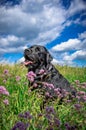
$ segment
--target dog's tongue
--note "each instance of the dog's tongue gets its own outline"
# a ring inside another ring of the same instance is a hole
[[[31,61],[26,61],[25,60],[24,65],[28,65],[34,63]]]

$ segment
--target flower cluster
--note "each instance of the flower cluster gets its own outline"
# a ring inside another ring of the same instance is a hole
[[[38,74],[46,74],[46,71],[43,69],[41,69]]]
[[[34,77],[35,79],[36,75],[33,71],[29,71],[31,72],[27,72],[29,73],[26,75],[28,80],[32,83],[33,81],[34,83]]]
[[[9,94],[9,93],[4,86],[0,86],[0,94],[3,94],[8,96]]]
[[[32,118],[32,116],[29,111],[26,112],[22,114],[21,112],[18,116],[19,117],[21,121],[17,122],[13,127],[11,130],[18,130],[16,129],[21,130],[27,130],[27,129],[30,125],[29,119],[30,121]],[[25,119],[25,123],[24,121]],[[22,119],[23,119],[23,120],[22,121]]]
[[[22,118],[28,119],[32,119],[32,116],[29,111],[25,112],[24,114],[20,113],[18,116]]]
[[[54,85],[52,84],[50,84],[46,82],[42,82],[42,84],[43,84],[45,88],[49,88],[50,90],[53,89],[54,89]]]
[[[45,111],[46,109],[45,114],[46,112],[45,117],[47,119],[49,124],[47,130],[49,129],[49,130],[53,129],[51,130],[55,130],[52,128],[60,128],[60,124],[61,124],[59,119],[58,119],[54,109],[52,106],[47,106],[49,107],[46,107]]]
[[[20,76],[16,76],[16,81],[20,81],[21,77]]]
[[[0,86],[0,93],[1,95],[5,95],[9,96],[9,93],[4,86]],[[8,99],[4,99],[3,102],[5,105],[8,105],[9,103]]]
[[[18,122],[17,122],[11,130],[27,130],[27,129],[29,125],[30,124],[26,123],[20,121]]]
[[[5,73],[7,75],[9,72],[6,68],[4,71],[4,75]]]

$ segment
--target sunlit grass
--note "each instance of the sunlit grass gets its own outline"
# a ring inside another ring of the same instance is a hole
[[[22,129],[20,130],[26,130],[25,127],[27,127],[27,130],[50,130],[51,127],[52,129],[53,130],[67,130],[71,129],[76,130],[85,130],[86,128],[86,68],[73,67],[61,66],[56,66],[56,67],[73,85],[74,83],[76,88],[79,92],[77,93],[77,97],[72,100],[68,100],[65,98],[63,103],[59,105],[59,101],[58,97],[55,101],[49,102],[47,103],[44,110],[41,111],[40,106],[41,105],[44,98],[36,91],[31,92],[30,88],[30,84],[28,84],[28,81],[26,77],[27,71],[27,69],[22,65],[0,65],[0,86],[4,86],[7,90],[9,93],[9,97],[8,95],[0,94],[0,103],[1,101],[0,110],[0,130],[11,130],[14,126],[14,125],[18,126],[20,122],[21,126],[22,124]],[[3,101],[3,100],[7,99],[9,101],[9,105],[4,104]],[[25,118],[24,119],[25,113],[25,112],[29,112],[31,114],[30,115],[27,113]],[[22,117],[18,115],[21,113]],[[24,129],[23,127],[24,124]]]

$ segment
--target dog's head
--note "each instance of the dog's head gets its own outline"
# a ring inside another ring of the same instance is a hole
[[[27,68],[29,66],[30,69],[36,69],[38,66],[43,65],[47,66],[47,64],[48,64],[54,59],[52,57],[45,47],[38,45],[32,45],[34,46],[29,47],[31,48],[25,49],[24,53],[25,61]]]

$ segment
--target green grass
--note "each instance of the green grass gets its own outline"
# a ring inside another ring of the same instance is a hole
[[[0,86],[4,86],[9,92],[9,96],[2,94],[0,94],[0,104],[1,102],[0,109],[0,130],[11,130],[16,123],[20,121],[25,124],[29,123],[27,130],[50,130],[51,127],[54,130],[64,130],[68,129],[66,127],[71,127],[71,129],[76,130],[85,130],[86,128],[86,100],[82,99],[85,97],[86,97],[86,68],[73,67],[61,66],[56,66],[56,67],[60,72],[63,75],[73,84],[74,84],[76,88],[80,93],[80,91],[85,93],[84,94],[76,95],[82,100],[77,100],[79,99],[75,98],[71,101],[66,98],[65,98],[63,103],[61,104],[59,104],[59,99],[58,97],[55,101],[49,102],[47,103],[45,107],[46,108],[41,111],[40,109],[40,105],[41,105],[44,98],[43,96],[39,95],[40,94],[36,91],[32,92],[30,90],[30,84],[28,88],[28,81],[26,77],[27,71],[27,70],[24,66],[20,65],[0,65]],[[32,117],[32,118],[29,117],[27,118],[17,116],[21,113],[23,114],[28,111],[29,112]],[[8,99],[9,103],[9,105],[5,105],[3,102],[4,99]],[[19,81],[16,80],[16,76],[17,76],[21,77]],[[8,72],[6,75],[3,71],[8,70]],[[81,107],[78,107],[74,104],[77,104]],[[23,125],[22,128],[21,130],[23,130]],[[48,110],[51,109],[51,111]],[[77,80],[79,81],[74,81]]]
[[[86,80],[86,67],[81,68],[79,67],[75,67],[61,66],[56,66],[56,67],[62,75],[64,75],[71,83],[75,81],[75,80],[79,80],[81,82],[85,82]]]

